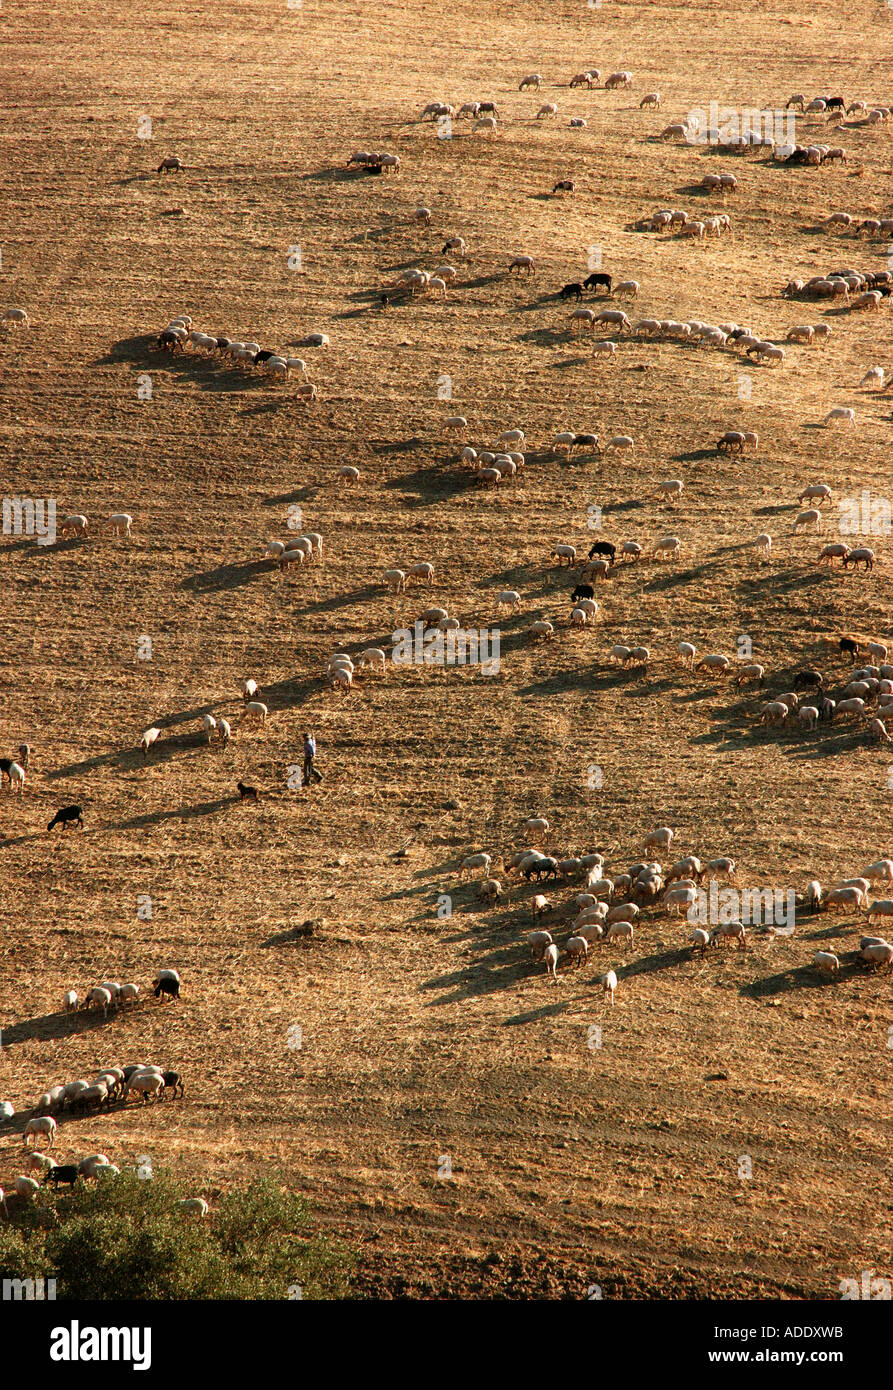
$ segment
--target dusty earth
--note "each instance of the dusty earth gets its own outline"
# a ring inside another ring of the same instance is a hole
[[[891,215],[890,127],[843,122],[848,164],[797,170],[653,137],[694,107],[782,106],[793,92],[890,101],[893,12],[878,3],[517,5],[184,3],[138,12],[128,5],[4,7],[2,299],[33,320],[0,336],[4,496],[47,498],[90,518],[90,536],[46,546],[9,534],[2,543],[2,753],[35,748],[21,801],[4,786],[0,1093],[22,1111],[0,1141],[0,1185],[13,1185],[26,1115],[45,1086],[132,1060],[159,1061],[183,1072],[185,1099],[61,1121],[56,1154],[172,1167],[207,1192],[272,1168],[311,1198],[320,1223],[358,1249],[357,1295],[433,1297],[633,1298],[837,1298],[841,1278],[890,1269],[890,976],[856,967],[857,916],[800,916],[795,935],[690,958],[687,922],[648,912],[631,952],[599,945],[587,967],[550,982],[525,947],[533,886],[490,910],[456,871],[471,851],[510,854],[529,815],[547,815],[558,852],[602,850],[613,867],[632,863],[648,828],[674,826],[679,854],[733,855],[746,885],[794,887],[854,874],[891,848],[891,754],[852,724],[778,732],[755,723],[765,693],[678,668],[676,641],[730,654],[744,635],[777,694],[805,662],[838,685],[847,668],[822,638],[848,631],[889,641],[891,545],[880,536],[874,574],[822,568],[818,547],[837,533],[833,506],[821,536],[790,534],[802,487],[826,480],[838,498],[889,495],[892,397],[857,388],[867,367],[889,364],[890,317],[781,299],[789,276],[886,265],[886,241],[821,229],[829,211]],[[593,360],[554,292],[585,274],[593,246],[613,275],[642,284],[632,315],[736,322],[778,339],[795,323],[832,323],[828,348],[791,347],[778,370],[714,349],[623,341],[613,362]],[[341,696],[324,681],[329,656],[383,642],[433,601],[472,626],[493,624],[502,587],[522,593],[521,612],[501,619],[501,670],[396,667]],[[213,360],[151,352],[154,335],[178,312],[204,330],[284,348],[312,330],[330,334],[330,348],[302,350],[319,401]],[[681,537],[681,559],[624,566],[604,586],[593,630],[567,629],[572,581],[548,556],[557,540],[588,548],[596,503],[611,540]],[[630,229],[656,207],[722,210],[695,187],[707,170],[733,169],[732,237],[699,244]],[[180,971],[184,997],[112,1016],[61,1013],[62,992],[114,979],[148,984],[159,965]],[[495,492],[477,488],[443,422],[457,412],[477,447],[518,426],[528,437],[524,478]],[[401,268],[438,266],[449,235],[469,242],[450,294],[380,309],[376,296]],[[283,577],[262,555],[296,507],[326,542],[323,562]],[[252,675],[271,709],[265,729],[241,728],[225,752],[201,741],[202,713],[239,718],[239,680]],[[495,137],[457,121],[448,140],[418,115],[433,100],[497,102]],[[562,429],[634,436],[634,454],[561,460],[548,446]],[[306,727],[318,736],[322,786],[293,792],[287,783]],[[382,570],[426,559],[436,566],[431,591],[387,595]],[[634,71],[632,91],[567,90],[570,76],[588,66]],[[355,148],[399,153],[399,177],[345,170]],[[651,648],[648,675],[611,668],[606,650],[620,640]],[[758,430],[757,451],[724,459],[712,447],[725,428]],[[844,970],[830,985],[808,967],[817,944],[838,952]],[[56,808],[82,803],[86,829],[45,832]],[[103,518],[121,509],[135,517],[131,542],[103,535]],[[744,543],[765,528],[775,539],[770,562],[756,563]],[[855,429],[820,428],[835,405],[856,407]],[[549,891],[561,941],[572,884]],[[612,964],[621,978],[613,1010],[595,981]],[[555,639],[537,644],[524,632],[540,616],[557,622]],[[658,481],[685,481],[675,509],[654,496]],[[508,276],[515,253],[537,257],[535,277]],[[163,737],[144,761],[137,741],[154,721]],[[235,798],[238,778],[263,789],[256,807]],[[822,139],[826,121],[806,117],[797,138]],[[168,153],[187,165],[178,175],[153,172]],[[540,93],[517,91],[528,71],[545,75]],[[642,94],[657,89],[661,111],[639,111]],[[353,488],[337,479],[345,462],[362,470]]]

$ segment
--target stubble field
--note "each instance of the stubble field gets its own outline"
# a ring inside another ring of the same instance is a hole
[[[694,107],[782,106],[793,92],[888,99],[893,12],[877,4],[538,4],[242,5],[4,9],[2,299],[34,320],[0,342],[4,496],[48,497],[91,518],[91,538],[48,546],[2,538],[2,754],[34,746],[24,797],[0,799],[3,851],[0,1093],[25,1112],[47,1086],[138,1059],[178,1068],[185,1099],[61,1122],[56,1161],[101,1149],[122,1167],[148,1155],[209,1194],[261,1171],[280,1171],[358,1252],[357,1293],[390,1296],[581,1298],[596,1283],[608,1298],[837,1298],[840,1279],[889,1267],[889,977],[851,964],[862,926],[853,915],[803,917],[795,934],[691,959],[685,920],[647,913],[632,951],[597,945],[595,962],[553,984],[525,948],[533,886],[490,910],[456,869],[476,849],[501,859],[523,843],[523,820],[545,814],[560,854],[603,850],[611,867],[628,867],[653,826],[674,826],[678,854],[733,855],[745,885],[791,887],[853,875],[891,849],[889,755],[853,726],[779,732],[755,724],[764,695],[677,667],[676,642],[731,654],[746,635],[776,694],[807,664],[839,684],[847,669],[822,637],[849,631],[890,641],[890,544],[881,536],[873,575],[819,566],[820,537],[791,535],[802,487],[826,480],[837,497],[890,494],[891,397],[856,389],[866,368],[889,361],[890,307],[864,315],[780,298],[790,276],[886,265],[886,242],[821,230],[828,212],[891,216],[890,130],[845,120],[846,165],[795,169],[652,138]],[[591,246],[614,276],[642,284],[630,316],[733,321],[780,340],[798,322],[834,325],[827,348],[792,347],[776,371],[711,348],[623,341],[614,362],[593,360],[554,291],[585,274]],[[491,626],[500,588],[522,592],[521,613],[501,619],[501,671],[396,667],[340,696],[323,679],[330,655],[384,643],[434,601],[471,626]],[[319,401],[208,359],[150,352],[153,337],[179,312],[207,331],[283,348],[313,330],[330,334],[329,349],[303,351]],[[548,557],[558,540],[589,549],[594,503],[610,540],[681,538],[681,559],[619,566],[603,589],[594,630],[569,631],[571,576]],[[60,1013],[63,992],[113,979],[148,983],[160,965],[180,971],[184,997],[112,1016]],[[528,437],[523,478],[492,492],[477,488],[443,422],[461,412],[477,447],[518,426]],[[449,295],[379,309],[376,293],[404,267],[435,268],[450,235],[470,246]],[[735,235],[701,244],[629,230],[635,219],[662,206],[731,213]],[[325,540],[324,562],[284,577],[261,557],[295,505]],[[199,737],[204,712],[238,719],[242,677],[258,680],[271,717],[220,751]],[[429,100],[494,99],[501,115],[493,138],[456,121],[451,140],[417,117]],[[634,436],[635,454],[562,461],[549,442],[563,429]],[[321,787],[293,793],[286,782],[308,727],[319,739]],[[568,91],[569,77],[589,66],[634,71],[632,92]],[[387,595],[381,572],[430,559],[432,590]],[[343,168],[356,148],[399,153],[401,175],[379,178]],[[616,671],[606,657],[614,642],[650,647],[649,674]],[[724,459],[712,447],[726,428],[758,430],[756,452]],[[715,208],[693,185],[729,167],[740,187]],[[0,1141],[0,1186],[21,1171],[19,1124]],[[807,968],[817,945],[847,958],[831,986]],[[85,831],[45,831],[57,807],[82,803]],[[100,534],[102,518],[122,509],[135,517],[130,543]],[[856,407],[854,431],[818,427],[837,405]],[[612,964],[621,978],[613,1010],[594,980]],[[773,558],[758,565],[743,544],[767,529]],[[555,639],[535,644],[524,631],[538,617],[556,622]],[[685,481],[674,510],[653,495],[658,481]],[[538,260],[530,281],[507,274],[517,252]],[[264,789],[258,806],[238,802],[237,779]],[[137,742],[153,722],[163,736],[145,761]],[[153,171],[167,153],[188,166],[170,177]],[[797,135],[821,140],[826,122],[807,117]],[[529,71],[544,73],[540,94],[517,91]],[[661,91],[661,112],[638,110],[649,90]],[[569,176],[577,192],[552,198],[553,182]],[[342,464],[360,468],[358,485],[339,484]],[[557,118],[534,120],[542,101],[558,102]],[[547,891],[563,907],[576,886]]]

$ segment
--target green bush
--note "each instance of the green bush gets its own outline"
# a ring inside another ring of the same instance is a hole
[[[352,1262],[349,1252],[335,1241],[309,1234],[310,1212],[307,1202],[268,1178],[224,1194],[204,1220],[182,1215],[177,1204],[187,1195],[182,1183],[163,1171],[146,1180],[125,1172],[93,1183],[80,1181],[72,1191],[56,1194],[42,1187],[36,1202],[0,1227],[0,1278],[56,1278],[56,1298],[159,1300],[218,1299],[261,1300],[295,1298],[295,1285],[304,1299],[336,1298],[346,1295]]]

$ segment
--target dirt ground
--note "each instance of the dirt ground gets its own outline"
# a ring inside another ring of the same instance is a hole
[[[243,3],[65,7],[4,8],[2,301],[28,309],[32,327],[0,333],[4,496],[48,498],[91,519],[88,540],[0,542],[1,752],[34,747],[23,798],[0,796],[3,856],[0,1093],[22,1111],[0,1140],[0,1186],[21,1172],[21,1120],[47,1086],[131,1061],[159,1062],[184,1074],[186,1098],[60,1121],[57,1162],[101,1149],[117,1164],[169,1166],[207,1193],[272,1168],[311,1198],[321,1223],[357,1248],[360,1296],[587,1298],[837,1298],[840,1279],[890,1269],[890,974],[857,968],[858,915],[802,915],[794,935],[691,958],[686,921],[647,911],[631,951],[599,944],[587,966],[551,982],[526,949],[533,885],[491,910],[456,873],[464,855],[486,849],[501,872],[530,815],[548,816],[551,848],[629,866],[651,827],[672,825],[678,854],[733,855],[745,886],[795,888],[852,875],[891,849],[891,754],[850,723],[781,732],[755,723],[762,702],[808,663],[838,686],[848,667],[822,638],[848,631],[889,643],[891,543],[879,536],[873,574],[819,566],[821,541],[837,538],[834,507],[821,535],[791,535],[802,487],[825,480],[839,497],[889,496],[892,397],[857,388],[866,368],[890,361],[890,317],[780,298],[789,277],[886,266],[886,240],[823,229],[828,212],[891,216],[891,128],[848,117],[835,137],[848,163],[797,169],[653,137],[695,107],[782,106],[794,92],[889,101],[893,11],[875,3],[510,5]],[[828,347],[791,346],[777,370],[718,349],[622,340],[614,361],[594,360],[554,293],[600,257],[606,271],[642,285],[630,316],[735,322],[776,339],[797,323],[831,323]],[[345,697],[324,680],[330,655],[381,644],[433,602],[471,626],[492,626],[502,588],[521,592],[521,611],[501,618],[501,671],[411,666],[360,677]],[[588,549],[597,504],[610,540],[681,538],[682,558],[616,567],[592,630],[569,630],[571,574],[549,558],[556,541]],[[150,351],[156,333],[182,312],[199,328],[303,355],[319,400],[208,358]],[[477,448],[520,426],[528,462],[516,485],[479,489],[443,422],[462,413]],[[183,976],[178,1005],[146,998],[132,1012],[62,1014],[62,993],[111,979],[148,985],[162,965]],[[469,243],[450,292],[380,309],[376,296],[405,267],[438,267],[451,235]],[[768,672],[765,692],[681,670],[675,643],[733,655],[742,635]],[[730,213],[735,235],[699,243],[631,228],[662,206]],[[283,576],[262,556],[296,507],[325,541],[324,561]],[[239,727],[225,751],[201,740],[204,712],[238,721],[241,678],[255,677],[271,712],[265,728]],[[426,102],[496,101],[496,135],[419,122]],[[561,429],[634,436],[634,453],[561,459],[548,446]],[[287,782],[307,727],[319,738],[320,787],[292,792]],[[570,76],[590,66],[634,71],[632,91],[567,90]],[[436,568],[432,589],[387,594],[381,572],[428,559]],[[398,177],[345,169],[353,150],[399,153]],[[618,641],[651,649],[648,674],[614,669],[606,653]],[[759,431],[757,451],[718,457],[714,441],[731,427]],[[704,173],[731,168],[740,184],[724,204],[696,188]],[[817,945],[839,953],[844,969],[830,985],[808,967]],[[577,884],[547,888],[561,942]],[[85,830],[45,831],[56,808],[82,804]],[[130,542],[102,533],[102,519],[121,509],[135,518]],[[758,564],[744,544],[763,529],[774,536],[771,561]],[[855,406],[856,428],[820,428],[828,409]],[[596,980],[612,965],[621,979],[612,1010]],[[555,638],[537,644],[525,631],[537,617],[556,623]],[[685,481],[675,508],[654,495],[658,482]],[[826,121],[798,119],[798,139],[821,140]],[[517,253],[536,257],[535,277],[508,275]],[[154,722],[163,736],[145,761],[138,738]],[[329,334],[328,349],[289,347],[313,330]],[[237,779],[263,789],[258,805],[238,801]],[[540,93],[517,90],[530,71],[545,77]],[[638,109],[648,91],[661,91],[660,112]],[[169,153],[187,168],[155,175]]]

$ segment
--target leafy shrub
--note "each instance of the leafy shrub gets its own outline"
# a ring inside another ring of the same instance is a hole
[[[309,1233],[310,1211],[307,1202],[268,1177],[223,1195],[204,1220],[182,1214],[178,1204],[188,1193],[182,1182],[161,1171],[149,1180],[126,1172],[95,1182],[80,1181],[72,1191],[58,1194],[42,1187],[37,1200],[0,1227],[0,1278],[56,1278],[56,1298],[144,1300],[333,1298],[346,1295],[352,1261],[348,1251],[338,1243]]]

